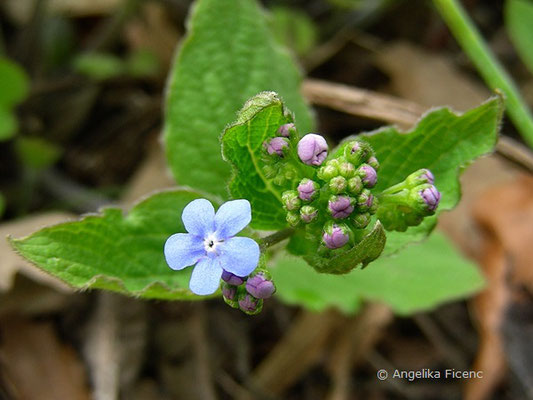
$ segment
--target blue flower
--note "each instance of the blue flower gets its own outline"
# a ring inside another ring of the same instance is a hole
[[[197,199],[188,204],[184,209],[182,215],[182,221],[188,233],[176,233],[168,238],[164,247],[164,252],[167,264],[174,270],[181,270],[188,266],[195,265],[190,281],[189,286],[192,292],[199,295],[208,295],[213,293],[218,289],[221,277],[224,270],[240,277],[248,276],[257,266],[260,254],[259,245],[252,239],[244,237],[235,237],[235,235],[248,225],[251,220],[251,210],[250,203],[244,199],[230,201],[221,205],[216,214],[211,203],[205,199]]]

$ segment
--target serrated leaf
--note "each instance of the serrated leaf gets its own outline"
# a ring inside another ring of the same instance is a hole
[[[385,232],[381,223],[377,221],[372,230],[365,236],[354,246],[348,250],[337,254],[334,254],[330,257],[324,258],[317,255],[309,255],[303,257],[318,272],[333,274],[346,274],[362,263],[362,269],[379,257],[383,250],[386,242],[386,237]]]
[[[250,201],[252,208],[252,228],[267,230],[283,229],[287,224],[285,217],[286,213],[282,207],[281,198],[282,191],[293,188],[289,183],[285,188],[273,184],[271,180],[267,179],[262,168],[263,143],[269,138],[275,137],[279,127],[286,123],[292,122],[292,117],[284,108],[283,104],[275,92],[263,92],[249,100],[240,111],[237,117],[237,122],[227,128],[222,137],[222,151],[224,159],[231,163],[233,172],[229,187],[230,192],[233,198],[245,198]]]
[[[410,132],[403,133],[390,126],[358,137],[369,142],[372,146],[380,163],[378,183],[372,192],[378,193],[390,186],[400,182],[411,173],[422,168],[429,168],[435,176],[435,185],[442,195],[441,201],[435,216],[425,218],[421,225],[408,228],[406,232],[387,232],[387,243],[383,254],[392,254],[409,243],[419,241],[428,235],[435,226],[438,214],[443,211],[452,209],[460,200],[460,187],[459,176],[463,169],[475,159],[492,151],[496,143],[503,110],[502,100],[496,96],[480,106],[462,114],[455,114],[447,108],[438,109],[426,114]]]
[[[19,253],[40,268],[78,289],[99,288],[147,298],[170,299],[202,299],[189,292],[188,285],[191,268],[180,271],[173,271],[166,264],[163,252],[164,243],[171,234],[185,231],[181,221],[181,214],[184,207],[191,201],[202,196],[197,193],[185,190],[176,190],[156,194],[138,204],[124,217],[122,210],[115,208],[107,208],[97,215],[89,215],[76,222],[69,222],[45,228],[25,238],[19,239],[11,239],[11,244]]]
[[[507,0],[505,4],[505,25],[512,41],[518,53],[528,68],[533,73],[533,3],[529,0]]]
[[[439,233],[435,233],[424,243],[409,247],[394,257],[382,257],[373,262],[371,267],[361,271],[357,270],[345,275],[319,274],[311,268],[300,258],[289,256],[281,256],[271,270],[277,289],[277,295],[286,303],[300,305],[315,311],[320,311],[330,307],[336,307],[347,313],[355,313],[363,300],[369,300],[387,303],[399,314],[408,314],[418,311],[431,309],[444,302],[464,297],[474,293],[482,288],[484,282],[475,265],[461,257],[447,239]]]
[[[182,44],[170,76],[166,106],[164,138],[168,163],[175,178],[179,182],[227,198],[226,184],[230,177],[230,166],[221,158],[219,138],[224,127],[235,119],[235,113],[249,97],[266,90],[279,92],[291,110],[295,112],[297,125],[303,131],[309,131],[313,124],[311,114],[300,93],[300,73],[287,53],[279,47],[271,36],[263,11],[255,0],[197,0],[191,14],[187,37]]]

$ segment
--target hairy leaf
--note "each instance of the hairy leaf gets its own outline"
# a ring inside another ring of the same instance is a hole
[[[288,54],[277,45],[268,27],[264,13],[255,0],[198,0],[191,14],[187,37],[182,44],[170,76],[166,106],[164,138],[168,163],[177,182],[227,198],[226,184],[230,177],[230,166],[221,158],[219,138],[224,127],[235,119],[235,113],[248,98],[262,91],[269,90],[278,92],[297,117],[296,121],[300,131],[309,131],[313,125],[310,112],[299,91],[301,76]]]
[[[13,246],[19,253],[40,268],[78,289],[99,288],[147,298],[172,299],[202,299],[189,291],[188,284],[191,268],[180,271],[173,271],[167,265],[164,258],[163,247],[166,240],[172,233],[185,232],[181,219],[182,210],[191,201],[199,197],[199,194],[184,190],[176,190],[156,194],[138,204],[124,217],[122,210],[115,208],[107,208],[97,215],[89,215],[76,222],[69,222],[45,228],[23,239],[10,239]]]
[[[407,314],[436,307],[440,303],[467,296],[482,288],[483,280],[475,265],[460,256],[446,238],[439,233],[435,233],[426,242],[409,247],[394,257],[382,257],[374,261],[370,267],[361,271],[357,270],[345,275],[319,274],[311,268],[300,258],[285,255],[280,257],[271,271],[277,287],[277,295],[286,303],[300,305],[312,310],[318,311],[331,307],[336,307],[347,313],[355,313],[363,300],[368,300],[384,302],[391,306],[398,314]]]

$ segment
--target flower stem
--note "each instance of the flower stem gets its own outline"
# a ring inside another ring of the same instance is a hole
[[[481,74],[487,84],[493,89],[499,89],[506,95],[507,109],[510,118],[516,126],[524,139],[529,145],[533,147],[533,117],[514,82],[510,76],[496,58],[485,42],[473,23],[457,0],[432,0],[435,6],[439,12],[460,45]]]
[[[286,239],[291,236],[294,232],[294,228],[287,228],[282,230],[281,230],[263,238],[259,239],[259,243],[261,251],[263,251],[275,244],[280,242]]]

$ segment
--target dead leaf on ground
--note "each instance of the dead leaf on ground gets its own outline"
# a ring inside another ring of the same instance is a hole
[[[51,400],[63,399],[76,400],[89,400],[90,398],[84,367],[72,348],[66,344],[60,343],[52,324],[48,322],[35,323],[22,320],[3,320],[1,331],[0,358],[2,379],[7,385],[13,397],[17,399],[28,399]]]

